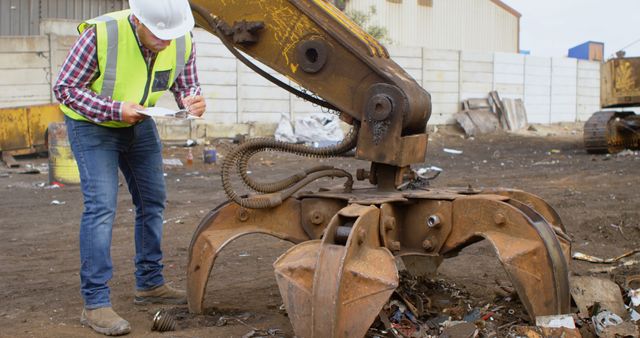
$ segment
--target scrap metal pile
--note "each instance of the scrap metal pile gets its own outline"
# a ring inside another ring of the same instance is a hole
[[[526,111],[523,99],[501,98],[497,91],[491,91],[488,98],[470,99],[462,101],[462,110],[454,116],[456,120],[467,136],[473,136],[490,133],[500,130],[514,131],[526,128],[528,124]]]
[[[401,273],[400,284],[367,333],[367,338],[388,337],[398,338],[457,337],[526,337],[530,338],[547,337],[638,337],[640,333],[640,261],[631,259],[622,261],[599,259],[598,264],[618,264],[604,268],[594,268],[590,276],[571,276],[573,305],[570,311],[562,315],[538,316],[532,322],[512,286],[496,280],[494,288],[488,288],[487,293],[492,295],[491,299],[474,297],[462,287],[446,280],[412,276],[405,271]]]

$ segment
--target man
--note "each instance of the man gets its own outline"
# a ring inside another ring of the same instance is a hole
[[[112,264],[110,252],[112,228],[116,210],[119,168],[125,177],[135,208],[135,273],[136,287],[134,304],[161,303],[186,304],[185,292],[166,285],[162,273],[162,256],[161,245],[165,191],[160,140],[154,121],[139,112],[153,105],[168,88],[172,91],[179,106],[188,110],[191,115],[200,116],[206,111],[203,97],[195,94],[199,92],[195,61],[195,49],[190,32],[195,24],[187,0],[129,0],[131,10],[110,13],[80,24],[78,29],[81,34],[69,53],[54,87],[54,93],[64,113],[71,147],[78,164],[84,201],[84,211],[80,222],[81,292],[85,303],[80,322],[105,335],[122,335],[130,332],[130,325],[112,309],[108,282],[112,276]]]

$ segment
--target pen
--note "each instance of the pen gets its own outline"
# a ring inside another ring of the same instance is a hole
[[[191,87],[189,91],[189,96],[187,97],[194,97],[199,95],[201,91],[201,87],[199,86],[195,87]],[[190,105],[188,106],[186,106],[185,109],[190,115]],[[185,98],[183,95],[183,99]]]

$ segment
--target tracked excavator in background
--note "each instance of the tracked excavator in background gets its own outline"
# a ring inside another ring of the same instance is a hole
[[[419,274],[431,270],[466,246],[484,239],[492,244],[530,317],[567,313],[570,309],[568,261],[570,254],[570,240],[558,214],[541,198],[523,191],[503,188],[475,189],[471,187],[442,189],[429,187],[429,178],[413,170],[410,165],[424,163],[428,138],[426,126],[431,113],[430,95],[399,66],[390,59],[388,51],[331,4],[322,0],[190,0],[197,25],[214,34],[246,65],[288,91],[335,113],[352,125],[352,132],[337,146],[315,148],[281,142],[267,138],[249,139],[228,153],[221,168],[222,183],[229,200],[211,211],[199,224],[190,243],[187,277],[187,293],[190,312],[202,314],[207,283],[219,252],[232,241],[247,234],[266,234],[297,244],[278,258],[274,265],[276,280],[296,336],[305,338],[363,337],[400,282],[395,259],[401,259],[410,273]],[[329,166],[313,167],[276,182],[260,182],[246,174],[251,156],[263,151],[280,151],[319,158],[338,156],[355,148],[355,158],[372,162],[370,167],[358,169],[355,178],[363,182],[354,187],[353,173]],[[327,177],[345,180],[343,185],[311,191],[301,190],[310,182]],[[294,88],[272,76],[253,63],[246,55],[281,73],[304,89]],[[230,178],[239,174],[244,185],[255,192],[248,195],[241,194]]]
[[[584,146],[588,153],[616,153],[625,149],[640,150],[640,116],[631,111],[612,110],[616,108],[640,107],[640,57],[626,58],[625,53],[622,51],[617,53],[616,57],[607,61],[601,68],[601,107],[605,110],[594,113],[587,121],[584,126]]]

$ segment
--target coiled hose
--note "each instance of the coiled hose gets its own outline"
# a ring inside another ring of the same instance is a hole
[[[327,177],[337,177],[346,178],[345,187],[349,192],[353,184],[353,177],[347,171],[329,166],[317,166],[295,174],[280,181],[265,183],[255,181],[247,174],[248,164],[251,157],[260,152],[267,151],[280,151],[308,157],[319,158],[335,157],[345,153],[354,148],[357,142],[358,127],[354,125],[352,129],[342,142],[334,146],[315,148],[299,144],[294,144],[266,138],[251,139],[237,147],[228,154],[223,162],[221,176],[223,188],[229,199],[246,208],[255,209],[270,208],[280,205],[283,200],[310,183],[320,178]],[[231,174],[234,169],[238,171],[244,184],[254,190],[266,194],[248,197],[242,197],[231,187]]]

